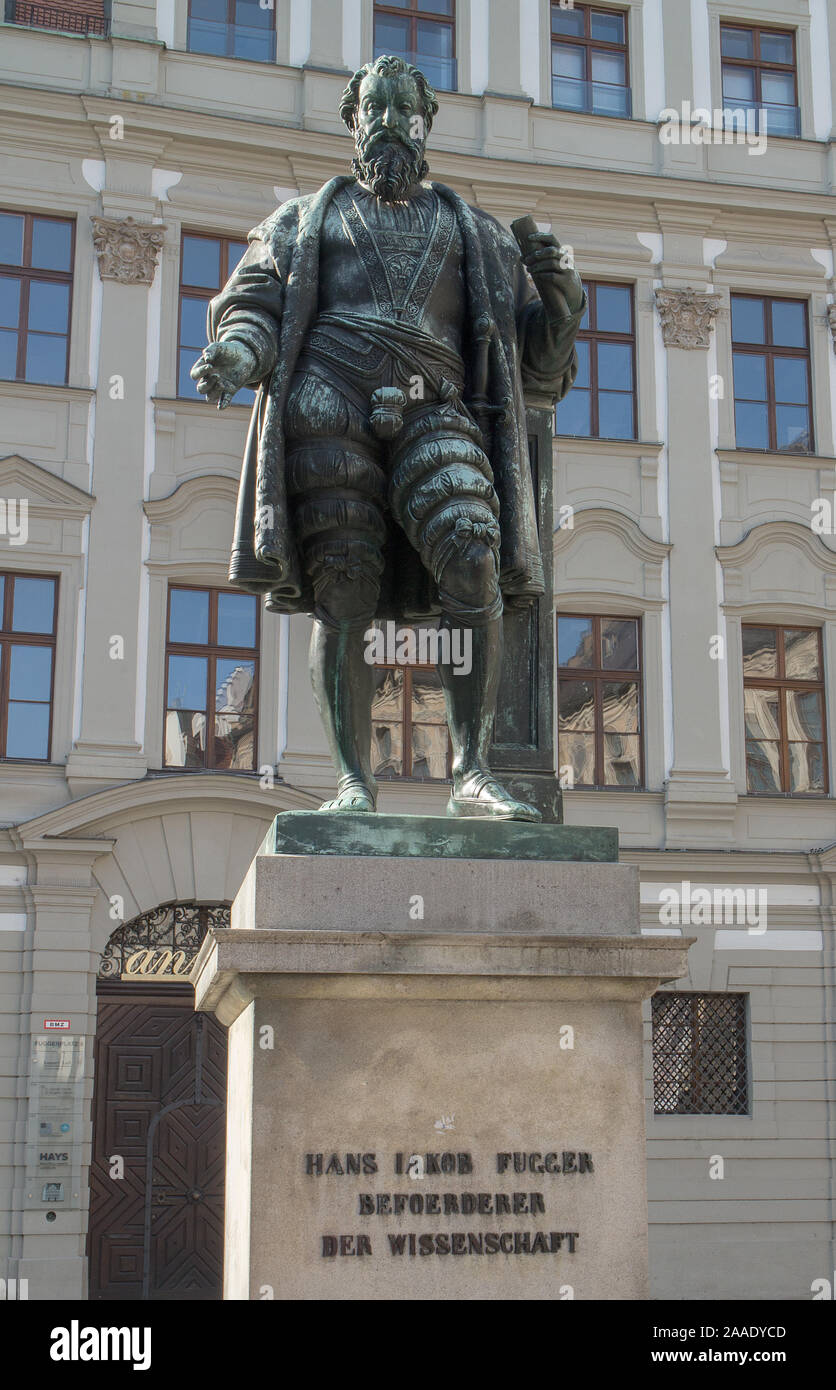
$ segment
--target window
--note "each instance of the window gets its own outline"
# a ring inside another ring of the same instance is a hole
[[[54,666],[57,581],[54,577],[0,573],[0,756],[7,759],[49,761]]]
[[[165,767],[250,771],[256,767],[256,746],[259,630],[259,610],[257,597],[224,590],[169,586],[165,706],[164,757]]]
[[[558,434],[580,437],[631,439],[636,437],[635,336],[632,286],[585,281],[588,305],[575,342],[579,367],[576,380],[570,392],[557,408],[555,429]]]
[[[64,385],[67,381],[74,236],[74,220],[7,211],[0,213],[0,378]]]
[[[828,788],[821,633],[819,628],[777,627],[743,624],[742,634],[747,783],[748,793],[826,794]]]
[[[247,249],[248,241],[183,232],[181,248],[181,272],[178,350],[178,396],[204,400],[188,373],[206,345],[206,315],[209,302],[223,287]],[[249,388],[243,388],[233,397],[237,404],[253,403],[255,393]]]
[[[274,62],[276,54],[275,11],[272,4],[265,7],[259,4],[259,0],[189,0],[187,47],[189,51],[219,56],[227,56],[254,61]]]
[[[558,761],[569,786],[636,787],[643,785],[641,662],[639,620],[630,618],[565,614],[557,617],[558,681]]]
[[[551,6],[552,102],[554,107],[572,111],[623,117],[631,117],[627,37],[627,14],[623,11],[576,5],[566,8],[554,2]]]
[[[83,0],[83,3],[63,5],[59,2],[51,5],[44,5],[26,0],[6,0],[5,12],[6,22],[29,27],[38,27],[67,33],[106,36],[110,33],[110,0]]]
[[[457,90],[457,68],[455,56],[455,0],[388,0],[374,6],[374,57],[389,55],[400,57],[420,68],[433,88],[441,90]]]
[[[732,294],[731,303],[736,442],[738,447],[797,453],[813,453],[813,435],[810,405],[811,386],[806,303],[801,301]]]
[[[452,752],[448,733],[443,692],[436,665],[435,628],[398,627],[396,644],[390,640],[387,660],[375,664],[375,684],[372,707],[372,772],[379,779],[410,778],[421,780],[445,780],[451,777]],[[394,624],[388,626],[391,635]]]
[[[772,135],[795,136],[800,135],[800,116],[797,99],[794,32],[766,28],[721,24],[722,90],[724,109],[735,108],[755,112],[756,129]]]
[[[742,994],[704,994],[661,991],[652,997],[652,1040],[654,1114],[713,1114],[744,1115],[748,1113],[748,1093],[746,1039],[746,996]]]

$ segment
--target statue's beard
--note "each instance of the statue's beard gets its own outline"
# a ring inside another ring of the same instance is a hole
[[[355,141],[356,155],[352,165],[353,173],[379,198],[387,203],[404,201],[410,187],[422,180],[428,171],[423,144],[404,140],[397,136],[381,137],[378,133],[370,138],[358,130]]]

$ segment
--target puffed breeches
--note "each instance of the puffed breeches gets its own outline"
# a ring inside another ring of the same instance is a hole
[[[373,431],[367,413],[332,384],[311,373],[296,376],[290,392],[285,419],[288,496],[300,559],[314,591],[316,617],[334,626],[366,627],[376,615],[388,528],[394,524],[402,529],[436,583],[442,612],[451,620],[466,625],[481,625],[502,614],[502,599],[499,584],[499,504],[478,428],[457,401],[420,401],[403,410],[403,427],[392,440],[379,439]]]

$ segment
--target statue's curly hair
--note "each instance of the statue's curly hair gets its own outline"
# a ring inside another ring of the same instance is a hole
[[[393,75],[403,74],[412,78],[417,87],[422,109],[425,131],[429,133],[434,118],[439,108],[439,103],[435,92],[419,69],[398,56],[383,55],[364,65],[355,72],[342,94],[339,111],[340,117],[351,132],[355,130],[360,87],[363,80],[368,74]]]

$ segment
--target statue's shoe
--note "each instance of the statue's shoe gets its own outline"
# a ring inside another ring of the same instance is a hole
[[[515,799],[490,773],[477,773],[463,780],[459,795],[453,794],[448,801],[447,815],[461,817],[486,817],[513,820],[540,822],[542,818],[540,812],[533,806]]]
[[[336,798],[324,802],[319,809],[323,811],[348,811],[373,813],[376,809],[376,800],[371,790],[362,783],[353,781],[341,787]]]

